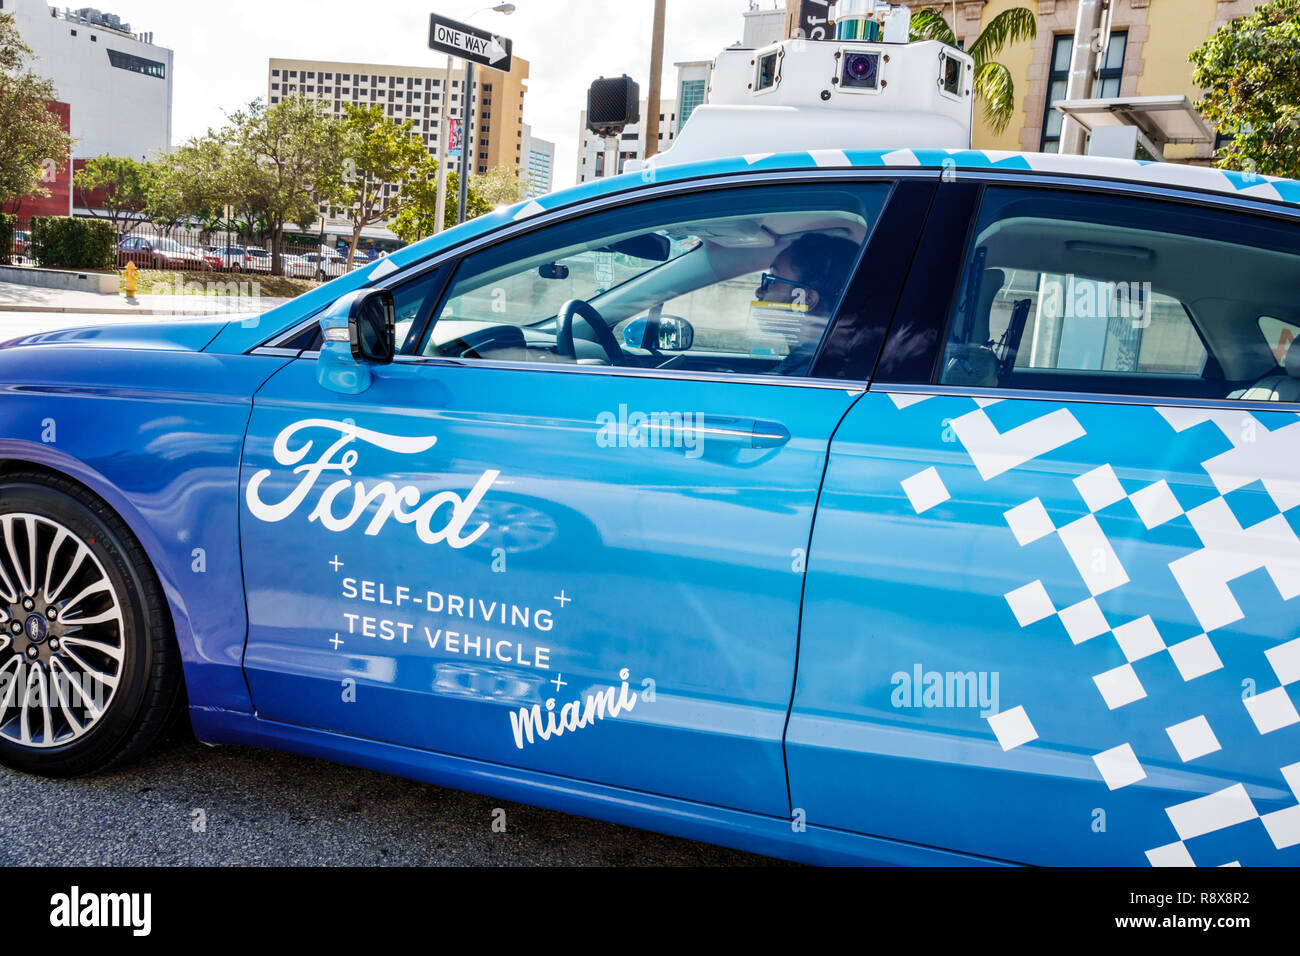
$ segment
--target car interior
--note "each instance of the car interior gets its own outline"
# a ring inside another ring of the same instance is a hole
[[[417,354],[505,362],[551,363],[764,374],[778,364],[789,351],[790,339],[776,328],[751,321],[750,309],[761,277],[776,257],[799,237],[814,233],[843,238],[860,246],[869,231],[864,217],[843,211],[794,211],[696,220],[649,231],[634,231],[604,236],[476,272],[470,259],[456,278]]]
[[[1269,401],[1300,401],[1300,351],[1290,348],[1291,334],[1269,337],[1268,324],[1284,329],[1300,326],[1300,257],[1288,252],[1203,237],[1052,218],[1014,217],[995,222],[978,234],[962,288],[940,378],[942,384],[1063,391],[1105,391],[1121,394],[1169,394],[1191,397]]]

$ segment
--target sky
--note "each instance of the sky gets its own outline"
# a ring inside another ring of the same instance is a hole
[[[514,52],[531,63],[524,113],[536,136],[556,143],[555,187],[570,185],[575,181],[580,115],[591,80],[628,73],[647,91],[654,0],[515,0],[517,11],[509,17],[489,11],[489,0],[226,0],[96,0],[95,7],[117,14],[137,32],[153,31],[155,43],[174,50],[173,146],[222,123],[224,116],[257,97],[266,98],[268,59],[275,57],[413,65],[442,65],[446,59],[428,48],[428,17],[434,12],[502,33],[514,40]],[[677,61],[709,59],[741,37],[748,0],[667,0],[663,97],[673,98]],[[781,5],[777,0],[757,0],[763,10]]]

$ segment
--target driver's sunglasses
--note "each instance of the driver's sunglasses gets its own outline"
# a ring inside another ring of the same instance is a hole
[[[758,299],[765,300],[768,292],[774,283],[780,283],[798,288],[812,288],[806,284],[764,272],[761,277],[760,283],[756,290],[756,296]]]

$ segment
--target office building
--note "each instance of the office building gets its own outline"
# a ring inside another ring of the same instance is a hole
[[[523,135],[525,164],[522,175],[526,180],[526,198],[534,198],[547,194],[553,190],[554,184],[555,143],[532,136],[532,127],[525,123]]]
[[[273,105],[294,94],[320,100],[333,114],[342,115],[346,104],[359,106],[382,105],[386,116],[401,123],[409,118],[432,152],[437,154],[442,97],[449,90],[449,119],[464,121],[464,76],[462,68],[384,65],[330,61],[272,58],[268,65],[268,103]],[[523,106],[529,63],[516,55],[510,74],[488,69],[476,69],[474,87],[474,137],[472,172],[485,173],[499,166],[522,168]],[[459,171],[463,159],[449,158],[448,170]]]

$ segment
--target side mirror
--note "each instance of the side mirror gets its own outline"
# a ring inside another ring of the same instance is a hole
[[[694,329],[690,322],[683,318],[675,316],[661,316],[657,329],[657,341],[646,342],[646,337],[649,323],[647,318],[639,318],[625,326],[623,333],[624,343],[627,347],[657,351],[688,351],[692,348],[694,340]]]
[[[327,389],[345,394],[358,394],[368,389],[371,383],[371,366],[392,363],[395,353],[395,304],[391,290],[358,290],[342,297],[327,310],[320,320],[323,337],[318,363],[318,383]]]

